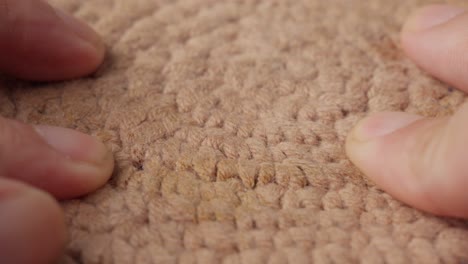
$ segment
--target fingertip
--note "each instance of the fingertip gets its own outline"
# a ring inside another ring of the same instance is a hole
[[[370,115],[359,122],[349,133],[346,142],[346,153],[351,162],[367,177],[379,187],[391,195],[400,200],[414,206],[427,208],[425,202],[421,200],[424,182],[417,182],[422,179],[412,174],[411,163],[416,159],[413,157],[409,157],[412,153],[412,141],[411,136],[415,136],[415,131],[419,130],[420,122],[425,119],[421,116],[400,112],[383,112]]]
[[[406,54],[415,64],[435,77],[452,85],[460,89],[467,91],[468,87],[468,79],[466,78],[467,52],[466,24],[468,20],[468,16],[466,9],[456,6],[441,4],[437,5],[430,5],[417,10],[410,16],[402,28],[400,36],[401,47]]]
[[[0,63],[0,70],[5,73],[23,79],[35,81],[54,81],[71,79],[87,75],[95,71],[103,62],[105,54],[105,46],[101,38],[92,28],[81,21],[62,11],[56,10],[42,0],[27,0],[21,1],[5,0],[9,10],[6,15],[0,17],[0,55],[2,59]]]
[[[54,166],[62,166],[67,177],[64,179],[65,183],[61,180],[49,184],[49,187],[57,197],[64,198],[71,198],[83,195],[95,190],[102,186],[108,181],[112,174],[114,167],[114,160],[113,155],[101,141],[91,136],[71,129],[51,126],[36,126],[35,129],[42,139],[60,155],[66,158],[62,160],[63,164],[57,164]],[[59,175],[57,179],[64,178]]]
[[[421,116],[400,112],[382,112],[373,114],[363,119],[356,124],[347,136],[346,145],[346,152],[348,156],[355,165],[363,170],[369,176],[374,179],[383,175],[377,172],[382,168],[380,162],[384,153],[380,153],[381,149],[385,146],[385,136],[408,126],[423,118]]]
[[[464,121],[468,114],[468,106],[463,105],[453,117],[429,118],[404,113],[392,112],[374,114],[364,119],[349,133],[346,143],[346,152],[350,160],[373,182],[380,188],[399,200],[418,209],[438,215],[461,217],[468,217],[468,207],[465,202],[468,196],[464,188],[468,183],[466,177],[468,169],[464,153],[466,148],[462,142],[466,141],[468,127]]]
[[[76,73],[71,75],[73,77],[71,78],[85,76],[90,74],[94,72],[103,62],[105,58],[105,54],[106,48],[105,44],[102,38],[96,31],[83,21],[68,13],[60,9],[55,9],[56,13],[66,27],[81,40],[81,47],[83,54],[74,56],[77,58],[81,58],[82,62],[81,70],[76,70]]]
[[[427,54],[426,50],[432,50],[442,39],[434,39],[428,42],[425,38],[425,33],[431,29],[445,23],[463,13],[465,10],[455,6],[443,4],[433,4],[421,8],[413,12],[407,19],[402,28],[400,35],[400,39],[401,45],[406,54],[418,64],[421,66],[426,68],[427,61],[435,61],[437,58],[432,54]]]
[[[32,126],[13,120],[0,118],[0,156],[0,172],[3,176],[20,180],[51,193],[57,198],[66,199],[79,197],[94,191],[103,185],[111,177],[114,166],[113,153],[108,150],[104,144],[93,137],[71,129],[48,126]]]

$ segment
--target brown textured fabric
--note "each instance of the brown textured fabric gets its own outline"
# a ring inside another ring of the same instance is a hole
[[[351,126],[368,113],[384,110],[401,110],[431,116],[451,114],[464,100],[464,95],[447,87],[421,72],[398,49],[398,30],[409,12],[432,1],[404,0],[299,0],[231,1],[209,0],[53,0],[53,4],[64,8],[91,23],[104,37],[110,50],[105,63],[95,76],[70,82],[38,85],[9,81],[2,84],[0,110],[3,115],[34,123],[43,123],[74,128],[100,137],[115,154],[117,166],[113,179],[101,190],[85,198],[63,203],[70,230],[70,240],[63,263],[273,263],[459,263],[468,260],[468,235],[466,221],[438,218],[409,208],[380,191],[346,159],[342,143]]]

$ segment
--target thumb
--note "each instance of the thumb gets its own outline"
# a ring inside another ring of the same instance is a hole
[[[65,224],[62,213],[59,206],[50,195],[43,192],[20,183],[0,178],[0,263],[8,263],[23,264],[36,263],[40,264],[53,263],[59,255],[64,246],[66,238]]]
[[[33,80],[57,80],[73,78],[88,74],[95,70],[102,62],[104,54],[104,47],[98,35],[88,26],[62,11],[54,9],[44,1],[40,0],[0,0],[0,71],[21,78]]]
[[[442,215],[461,217],[468,217],[468,193],[465,188],[468,184],[468,162],[466,158],[466,152],[468,141],[468,105],[464,104],[452,117],[436,118],[425,118],[404,113],[391,112],[375,114],[361,121],[348,136],[346,147],[349,158],[369,177],[379,186],[398,199],[420,209],[437,214]]]

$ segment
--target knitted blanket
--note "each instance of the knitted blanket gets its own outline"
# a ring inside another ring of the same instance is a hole
[[[369,113],[385,110],[405,111],[430,116],[451,114],[465,99],[464,95],[427,75],[406,58],[399,48],[399,30],[407,15],[419,6],[437,1],[405,0],[264,0],[221,1],[213,0],[52,0],[52,4],[62,8],[89,22],[104,38],[109,50],[105,63],[94,76],[63,83],[34,84],[17,81],[2,81],[0,93],[0,114],[28,122],[64,126],[98,136],[115,153],[116,169],[110,182],[100,190],[84,198],[63,202],[70,238],[62,264],[221,263],[225,264],[250,263],[460,263],[468,260],[468,221],[436,217],[411,208],[393,199],[373,185],[346,157],[343,146],[346,135],[357,121]]]

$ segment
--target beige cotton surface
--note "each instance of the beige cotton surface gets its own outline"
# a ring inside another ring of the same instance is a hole
[[[384,110],[401,110],[431,116],[451,114],[464,100],[464,95],[429,77],[408,60],[399,49],[398,32],[406,16],[417,7],[430,2],[414,0],[256,0],[233,1],[209,0],[53,0],[53,4],[69,11],[89,22],[104,38],[109,49],[105,64],[94,76],[70,82],[36,85],[9,80],[1,83],[0,114],[29,122],[65,126],[96,135],[116,154],[116,171],[111,181],[99,191],[87,197],[63,203],[70,232],[70,240],[62,264],[116,263],[225,263],[462,263],[468,260],[468,235],[466,221],[438,218],[405,206],[378,189],[357,170],[345,156],[343,145],[346,135],[354,124],[368,113]]]

